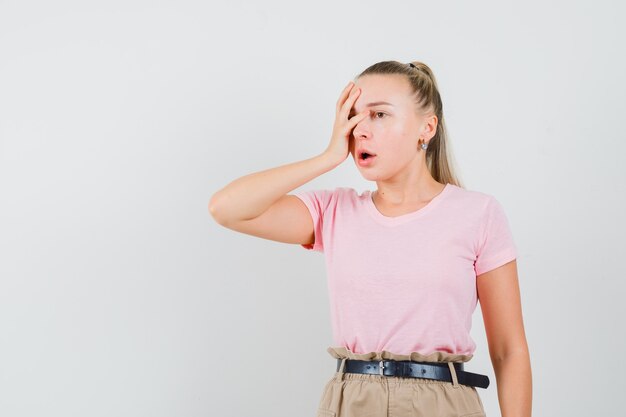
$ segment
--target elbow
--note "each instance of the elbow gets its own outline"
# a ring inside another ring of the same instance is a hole
[[[225,218],[220,200],[217,192],[210,199],[208,205],[208,210],[212,218],[220,225],[225,226],[226,222],[226,218]]]
[[[502,363],[513,358],[525,357],[529,357],[529,352],[527,344],[523,341],[519,341],[515,343],[512,343],[505,348],[496,349],[492,349],[490,352],[491,359],[493,363]]]
[[[221,224],[220,218],[218,213],[217,210],[216,206],[211,203],[209,203],[208,208],[209,213],[214,220],[215,221],[220,224]]]

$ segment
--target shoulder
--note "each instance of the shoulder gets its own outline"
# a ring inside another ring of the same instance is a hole
[[[348,187],[336,187],[334,188],[324,188],[305,190],[298,191],[293,193],[295,195],[306,195],[315,196],[319,198],[328,199],[336,199],[341,197],[346,198],[353,198],[358,195],[355,189]]]
[[[482,191],[467,189],[453,185],[448,201],[450,209],[457,218],[479,223],[484,227],[489,224],[506,222],[507,215],[504,207],[497,197],[492,194]]]
[[[355,189],[351,187],[338,187],[334,189],[334,192],[338,197],[350,199],[357,199],[362,197],[363,193],[360,193]]]
[[[300,191],[293,194],[306,202],[310,202],[319,205],[322,210],[326,210],[330,207],[351,205],[366,196],[367,191],[362,193],[358,193],[357,190],[351,187],[337,187],[333,188],[324,188]]]
[[[324,196],[328,198],[345,198],[354,199],[361,198],[367,191],[360,193],[355,189],[351,187],[347,187],[337,186],[339,187],[331,188],[316,189],[305,191],[301,191],[295,194],[301,194],[306,193],[313,194],[319,196]]]
[[[470,210],[480,212],[484,212],[488,210],[489,206],[498,203],[497,199],[491,194],[477,190],[463,188],[453,184],[448,184],[451,189],[449,194],[450,200],[454,205],[465,210]]]

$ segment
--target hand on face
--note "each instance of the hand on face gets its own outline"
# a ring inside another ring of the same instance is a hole
[[[331,140],[325,152],[334,160],[336,160],[338,164],[344,161],[350,153],[352,144],[351,141],[352,131],[357,124],[368,115],[369,110],[365,110],[349,118],[350,112],[356,100],[360,93],[360,89],[355,87],[355,84],[351,81],[343,90],[336,104],[336,113]]]

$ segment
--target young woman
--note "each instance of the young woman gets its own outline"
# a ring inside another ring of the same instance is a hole
[[[296,244],[323,253],[326,259],[334,343],[327,352],[337,360],[337,370],[324,388],[316,415],[336,417],[377,416],[436,416],[475,417],[486,415],[476,387],[487,388],[488,377],[464,369],[476,347],[470,335],[471,319],[479,298],[503,417],[527,417],[531,415],[531,367],[523,324],[516,263],[517,251],[502,205],[490,194],[464,189],[454,174],[450,160],[441,99],[432,71],[425,63],[386,61],[371,65],[343,90],[336,104],[336,118],[331,140],[324,152],[309,159],[246,175],[228,184],[212,196],[209,209],[216,221],[227,228],[267,239]],[[377,190],[360,193],[349,187],[288,193],[342,163],[350,154],[364,178],[376,182]]]

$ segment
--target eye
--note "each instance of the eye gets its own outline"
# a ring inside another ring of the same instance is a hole
[[[385,113],[381,112],[375,112],[376,115],[382,114],[383,115],[387,115]],[[384,117],[379,117],[382,118]]]

